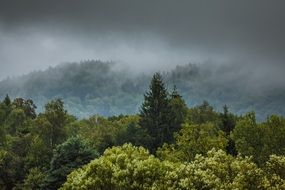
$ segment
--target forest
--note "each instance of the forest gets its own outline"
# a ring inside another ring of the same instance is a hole
[[[136,80],[137,84],[125,82],[121,87],[127,91],[136,91],[139,95],[129,95],[117,105],[124,104],[128,101],[136,105],[136,98],[141,97],[142,100],[137,111],[129,108],[132,114],[116,115],[108,110],[105,114],[95,114],[85,118],[81,118],[68,112],[63,99],[53,97],[57,90],[63,94],[79,97],[79,101],[86,101],[87,97],[96,102],[96,97],[104,97],[106,93],[110,91],[123,99],[125,94],[118,93],[118,89],[104,83],[105,77],[116,86],[117,78],[125,75],[110,70],[109,65],[95,63],[98,75],[92,81],[101,85],[97,95],[88,93],[85,89],[97,88],[87,82],[90,75],[74,73],[72,68],[77,68],[85,73],[89,69],[81,70],[82,64],[69,65],[70,69],[65,69],[65,77],[77,77],[78,83],[88,85],[80,90],[66,90],[69,86],[79,87],[72,81],[66,80],[67,84],[59,82],[62,78],[56,78],[61,71],[61,67],[42,72],[37,72],[23,78],[25,92],[20,88],[21,84],[11,92],[9,86],[15,87],[17,79],[7,79],[1,91],[6,91],[7,95],[1,100],[0,107],[0,185],[1,189],[10,190],[22,189],[26,190],[35,189],[51,190],[56,189],[67,190],[71,189],[86,190],[90,189],[113,190],[131,189],[135,190],[164,189],[206,189],[285,189],[285,118],[281,115],[270,114],[263,121],[257,120],[255,112],[249,112],[241,114],[231,111],[231,105],[225,102],[221,110],[215,109],[209,102],[205,101],[196,105],[190,105],[184,100],[185,94],[180,93],[183,76],[183,71],[194,73],[190,77],[195,75],[195,70],[189,70],[176,68],[172,76],[176,76],[179,80],[174,81],[178,84],[169,90],[166,85],[169,79],[165,74],[155,73],[146,88]],[[25,97],[31,94],[41,95],[46,94],[50,99],[43,107],[41,112],[37,113],[34,100]],[[42,86],[42,80],[37,79],[48,77],[51,73],[53,80],[41,91],[35,86]],[[95,67],[85,62],[84,67]],[[50,91],[49,86],[53,86],[54,91]],[[146,81],[142,76],[142,84]],[[182,73],[178,74],[179,69]]]
[[[37,106],[37,111],[41,113],[44,109],[44,105],[52,99],[60,98],[64,101],[66,109],[70,113],[79,118],[87,118],[93,115],[98,114],[106,117],[123,114],[125,115],[136,114],[139,110],[140,105],[143,100],[143,95],[147,89],[153,73],[151,72],[134,72],[132,68],[127,68],[115,62],[106,62],[90,60],[77,63],[68,63],[49,68],[42,71],[36,71],[20,77],[11,77],[0,81],[0,98],[4,98],[8,93],[11,98],[21,97],[25,99],[32,99]],[[222,111],[222,107],[226,104],[231,106],[232,112],[239,115],[244,114],[251,111],[255,111],[257,120],[261,121],[265,120],[268,115],[277,114],[285,115],[285,102],[283,97],[285,90],[284,85],[278,85],[268,79],[254,79],[250,73],[251,71],[243,71],[242,68],[230,63],[218,65],[210,62],[208,63],[192,63],[184,65],[179,65],[171,69],[170,68],[160,69],[163,78],[167,88],[171,90],[175,84],[188,106],[192,107],[203,103],[204,100],[210,101],[215,110]]]

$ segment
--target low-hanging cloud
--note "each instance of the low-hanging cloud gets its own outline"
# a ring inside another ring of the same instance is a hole
[[[129,1],[125,0],[119,1],[112,0],[98,1],[85,0],[80,2],[75,0],[49,1],[37,0],[17,1],[5,0],[1,2],[0,13],[0,79],[10,76],[20,75],[34,70],[43,69],[64,62],[70,62],[91,59],[99,59],[105,61],[114,61],[125,65],[137,71],[158,70],[163,70],[173,67],[178,64],[185,64],[189,62],[204,62],[209,60],[213,63],[233,63],[237,69],[248,75],[248,80],[255,82],[257,86],[262,84],[271,83],[282,85],[284,81],[282,75],[285,70],[284,62],[285,58],[285,22],[284,1],[280,0],[267,1],[263,0],[241,1],[224,0],[206,1],[173,1],[169,0],[147,1]]]

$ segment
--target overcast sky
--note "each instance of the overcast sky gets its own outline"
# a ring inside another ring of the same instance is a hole
[[[199,0],[195,1],[187,0],[127,0],[29,0],[0,0],[0,79],[10,76],[16,76],[35,70],[42,69],[65,62],[79,61],[89,59],[99,59],[105,61],[113,60],[121,64],[127,64],[136,70],[163,69],[180,64],[186,64],[190,62],[202,62],[210,60],[215,63],[236,63],[240,68],[253,69],[254,75],[261,75],[267,78],[274,78],[280,82],[285,82],[282,76],[285,71],[285,19],[285,0]]]

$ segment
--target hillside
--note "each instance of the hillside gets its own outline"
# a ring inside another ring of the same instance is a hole
[[[72,63],[64,64],[41,71],[36,71],[26,75],[14,78],[8,78],[0,82],[0,96],[2,100],[7,93],[13,98],[18,97],[29,98],[33,99],[38,107],[37,111],[41,113],[43,105],[53,98],[62,98],[69,112],[81,118],[96,114],[107,116],[122,114],[130,114],[138,112],[141,103],[151,77],[151,73],[147,74],[132,74],[131,70],[122,69],[118,70],[118,64],[111,62],[89,61],[78,63]],[[204,100],[209,101],[217,110],[221,110],[223,105],[227,104],[234,113],[238,114],[242,114],[249,111],[257,110],[257,119],[264,119],[269,115],[275,113],[285,115],[285,98],[284,100],[285,89],[281,88],[278,90],[263,88],[251,90],[257,84],[251,84],[250,78],[242,74],[236,72],[236,68],[229,66],[210,66],[210,64],[188,64],[166,71],[161,71],[169,89],[175,84],[189,106],[200,104]]]

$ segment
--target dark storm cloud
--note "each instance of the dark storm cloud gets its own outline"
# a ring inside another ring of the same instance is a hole
[[[186,1],[162,0],[158,1],[116,0],[85,0],[81,1],[75,0],[24,0],[1,1],[0,10],[0,26],[1,42],[0,49],[2,53],[0,57],[1,65],[13,65],[13,62],[30,62],[30,67],[41,60],[43,65],[51,65],[59,62],[90,58],[117,59],[136,63],[136,59],[145,62],[158,63],[168,61],[176,64],[193,60],[197,61],[210,59],[217,62],[231,60],[238,62],[248,62],[261,65],[264,71],[268,69],[264,65],[276,65],[284,71],[283,63],[285,59],[285,13],[284,9],[285,1],[281,0],[208,0]],[[19,59],[10,58],[14,50],[21,55]],[[27,60],[34,57],[34,61]],[[269,74],[274,76],[274,72]]]
[[[175,43],[181,44],[192,42],[198,45],[200,41],[207,42],[209,46],[211,42],[238,42],[248,44],[255,43],[264,46],[274,46],[281,45],[284,40],[283,35],[285,31],[285,13],[283,10],[285,3],[283,0],[242,0],[238,1],[230,0],[225,0],[207,1],[203,0],[191,1],[175,1],[171,0],[149,1],[124,0],[118,1],[103,0],[99,1],[83,0],[85,1],[71,0],[48,1],[40,0],[30,0],[22,1],[10,0],[8,1],[2,1],[0,8],[0,16],[5,23],[11,26],[25,25],[29,23],[45,23],[51,25],[56,24],[69,25],[75,28],[79,28],[90,33],[97,31],[109,32],[114,30],[131,33],[131,35],[136,35],[132,32],[145,31],[156,32],[167,37]]]

